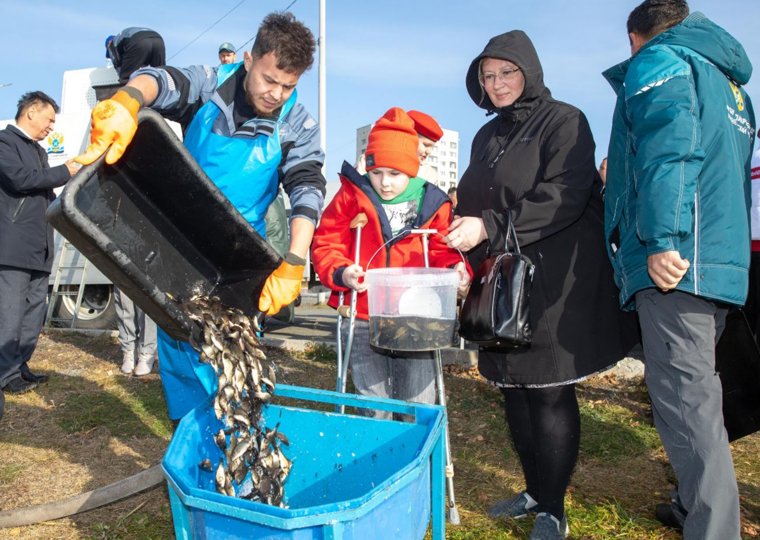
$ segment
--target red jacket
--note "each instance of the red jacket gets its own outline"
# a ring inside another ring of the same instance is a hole
[[[374,191],[369,180],[345,162],[340,177],[342,185],[330,204],[325,208],[312,242],[312,260],[316,271],[322,283],[333,290],[328,305],[338,308],[338,291],[350,291],[342,282],[342,271],[354,262],[356,231],[350,228],[350,222],[360,213],[365,213],[369,221],[361,230],[359,265],[366,271],[368,268],[396,267],[424,267],[422,235],[403,234],[383,247],[392,237],[390,226],[378,196]],[[452,216],[452,205],[445,193],[433,184],[426,183],[420,211],[412,226],[404,229],[421,228],[438,230],[441,235],[446,235]],[[440,235],[430,234],[429,239],[428,254],[431,267],[452,267],[463,259],[457,250],[448,248]],[[357,318],[368,320],[367,293],[363,292],[357,296]],[[350,305],[350,293],[344,296],[344,305]]]

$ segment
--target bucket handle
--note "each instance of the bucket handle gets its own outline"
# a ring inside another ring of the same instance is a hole
[[[418,234],[423,236],[423,255],[425,262],[425,268],[429,267],[428,256],[428,247],[427,236],[431,234],[435,234],[444,238],[446,237],[435,229],[404,229],[392,237],[378,248],[372,255],[368,261],[366,270],[369,270],[371,263],[377,254],[385,247],[396,240],[411,234]],[[453,248],[459,253],[461,260],[466,264],[466,260],[461,250],[457,248]]]

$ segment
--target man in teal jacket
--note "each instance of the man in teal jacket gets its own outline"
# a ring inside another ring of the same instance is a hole
[[[603,73],[618,94],[609,151],[605,203],[605,228],[609,255],[614,267],[622,308],[639,311],[646,366],[646,376],[656,425],[678,480],[678,490],[670,504],[657,506],[657,519],[684,530],[684,538],[739,539],[738,491],[727,436],[723,426],[721,385],[715,370],[714,346],[723,329],[728,306],[742,306],[747,295],[749,256],[749,168],[755,128],[752,106],[741,86],[749,80],[752,68],[742,46],[729,34],[697,12],[691,15],[684,0],[647,0],[631,11],[627,24],[633,57]]]

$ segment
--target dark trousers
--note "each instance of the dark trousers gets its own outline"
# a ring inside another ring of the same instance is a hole
[[[0,265],[0,387],[4,386],[12,379],[21,375],[27,368],[26,363],[32,356],[44,323],[46,311],[46,298],[49,273]]]
[[[744,311],[747,317],[748,321],[758,343],[760,344],[760,252],[752,251],[749,273],[749,288],[747,300],[744,307]]]
[[[166,64],[165,55],[165,46],[162,37],[157,33],[153,31],[142,31],[124,39],[120,46],[122,48],[121,55],[121,63],[117,68],[119,75],[120,83],[126,83],[132,73],[141,67],[146,66],[162,66]]]
[[[548,512],[560,520],[564,517],[564,498],[578,457],[580,437],[580,416],[574,383],[565,385],[539,388],[501,388],[505,401],[505,413],[512,440],[520,460],[526,483],[526,491],[539,505],[532,510],[538,512]]]

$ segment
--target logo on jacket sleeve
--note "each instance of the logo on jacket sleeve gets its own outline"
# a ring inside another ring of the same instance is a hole
[[[744,111],[745,106],[743,97],[740,88],[736,86],[733,82],[729,81],[729,84],[733,93],[737,106],[738,111]]]

